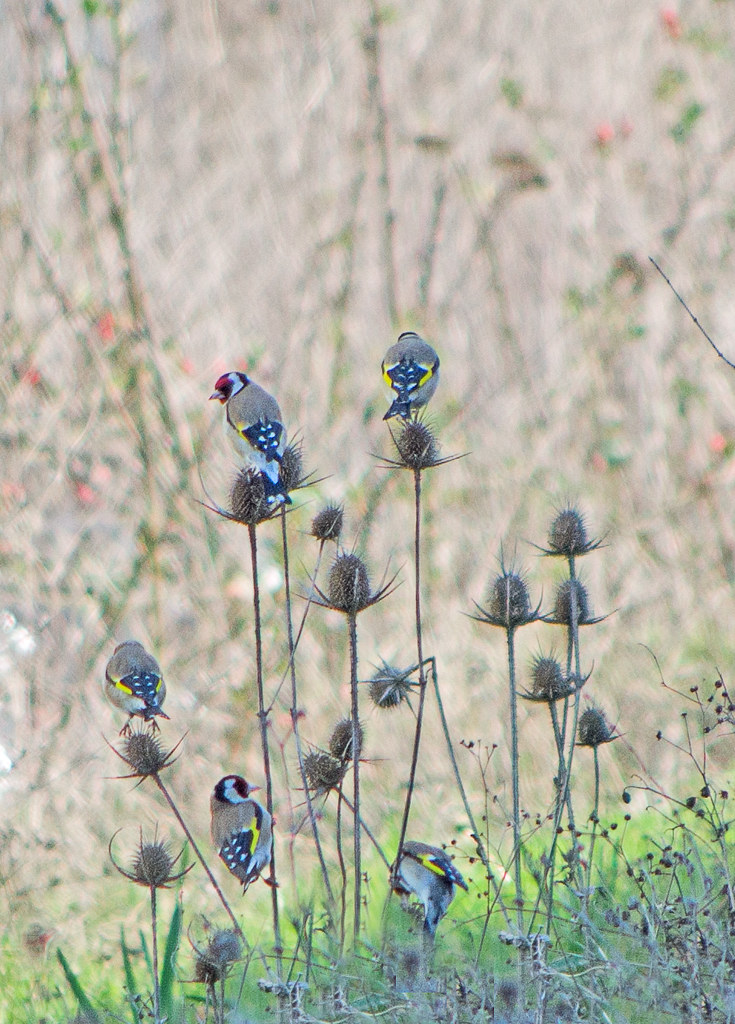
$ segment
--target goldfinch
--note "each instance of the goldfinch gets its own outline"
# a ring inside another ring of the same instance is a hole
[[[137,641],[125,641],[116,647],[106,667],[103,686],[105,694],[112,705],[128,713],[129,717],[120,734],[131,732],[130,724],[134,715],[152,723],[152,728],[158,728],[154,717],[170,718],[162,709],[166,694],[166,688],[157,660]]]
[[[225,407],[225,432],[236,452],[249,465],[262,473],[266,487],[266,497],[270,500],[289,501],[281,479],[281,463],[286,441],[286,434],[277,400],[242,372],[230,372],[218,378],[210,400],[219,400]]]
[[[446,913],[453,899],[455,884],[466,890],[468,886],[447,855],[440,849],[416,841],[406,841],[403,845],[394,873],[392,882],[394,891],[402,895],[413,894],[423,903],[425,915],[424,932],[430,937],[434,936],[438,923]]]
[[[409,331],[401,334],[395,344],[388,349],[382,364],[382,374],[387,385],[395,392],[396,396],[384,418],[386,420],[398,415],[405,420],[415,416],[415,411],[426,405],[435,392],[439,378],[439,359],[435,350],[415,332]]]
[[[260,787],[250,785],[245,779],[237,775],[227,775],[216,784],[210,800],[211,814],[211,836],[220,856],[232,874],[240,880],[245,890],[270,865],[272,849],[272,818],[264,807],[249,795]]]

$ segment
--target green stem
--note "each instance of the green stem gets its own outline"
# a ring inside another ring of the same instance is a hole
[[[523,896],[521,866],[521,842],[519,776],[519,759],[517,709],[517,696],[514,639],[514,626],[508,626],[506,633],[507,639],[511,740],[512,799],[513,847],[513,860],[517,925],[520,933],[523,927]],[[510,609],[508,609],[508,622],[510,619]]]
[[[151,912],[152,944],[153,993],[154,1009],[154,1024],[161,1024],[160,1009],[160,988],[159,983],[158,960],[157,931],[157,891],[155,886],[150,886]]]
[[[353,796],[355,824],[353,830],[354,884],[354,906],[353,939],[356,947],[359,938],[361,909],[361,831],[359,826],[360,816],[360,750],[357,657],[357,631],[356,626],[357,618],[355,613],[350,613],[348,617],[349,634],[352,732],[353,782]]]

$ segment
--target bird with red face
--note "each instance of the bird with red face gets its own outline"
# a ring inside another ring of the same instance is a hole
[[[249,795],[260,787],[250,785],[243,777],[236,775],[226,775],[216,785],[210,799],[211,817],[211,837],[220,857],[234,876],[243,884],[244,890],[266,870],[270,864],[272,853],[272,818],[266,809]]]

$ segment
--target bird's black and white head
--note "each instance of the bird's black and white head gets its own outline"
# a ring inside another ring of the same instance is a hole
[[[223,802],[231,804],[244,803],[252,792],[256,791],[259,787],[250,785],[243,777],[236,775],[229,775],[222,778],[216,785],[214,791],[215,798]]]
[[[218,399],[223,404],[248,385],[250,381],[246,374],[237,371],[233,371],[219,377],[215,384],[215,390],[210,396],[210,400]]]

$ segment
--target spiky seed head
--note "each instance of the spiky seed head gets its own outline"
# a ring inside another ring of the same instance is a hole
[[[362,610],[370,604],[372,596],[367,568],[362,560],[356,555],[352,553],[344,553],[337,556],[330,569],[328,579],[328,595],[330,603],[336,609],[350,614],[354,614]]]
[[[231,965],[240,959],[242,949],[240,939],[233,930],[223,929],[215,932],[204,951],[197,950],[197,956],[195,962],[195,980],[210,985],[223,979],[227,974]]]
[[[298,488],[304,482],[302,448],[300,444],[289,444],[283,450],[280,468],[280,477],[282,485],[287,493]]]
[[[492,618],[500,622],[507,627],[520,625],[528,621],[531,617],[531,608],[529,592],[525,581],[520,574],[513,572],[504,572],[497,576],[491,585],[489,603],[489,611]]]
[[[336,724],[330,736],[328,744],[330,754],[335,758],[343,762],[347,762],[353,758],[353,723],[351,718],[342,720]],[[364,730],[358,721],[358,739],[360,750],[363,750]]]
[[[400,461],[406,468],[417,470],[433,467],[439,459],[439,446],[434,434],[424,422],[413,420],[407,420],[398,428],[398,432],[392,436]]]
[[[589,542],[586,524],[582,515],[575,507],[569,506],[559,511],[555,517],[550,527],[548,540],[550,552],[559,555],[570,556],[585,553],[589,548]]]
[[[603,711],[596,707],[590,707],[584,711],[579,720],[578,727],[578,742],[580,746],[596,747],[602,744],[610,742],[616,738],[616,733],[609,723]]]
[[[370,698],[377,707],[385,709],[396,708],[407,699],[414,684],[409,680],[410,670],[403,670],[384,664],[378,673],[370,680],[368,690]]]
[[[168,766],[170,754],[164,750],[156,735],[148,731],[141,730],[131,733],[124,742],[121,754],[122,758],[133,770],[137,776],[144,777],[156,775],[164,768]]]
[[[554,612],[554,618],[557,623],[570,624],[572,616],[572,594],[574,594],[576,602],[577,622],[582,624],[588,621],[591,617],[588,594],[586,589],[579,579],[564,579],[557,587]]]
[[[141,839],[137,849],[129,875],[135,882],[143,886],[154,888],[163,888],[172,880],[172,870],[174,866],[174,861],[170,854],[166,843],[157,840],[152,842],[145,842]]]
[[[254,526],[270,517],[272,510],[269,505],[266,497],[264,480],[261,472],[252,468],[243,468],[238,473],[233,483],[230,494],[230,513],[235,520],[245,525]]]
[[[561,666],[555,658],[547,656],[539,656],[534,659],[532,667],[532,685],[531,692],[534,697],[552,702],[570,695],[570,687],[563,674]]]
[[[304,758],[304,768],[309,788],[317,792],[322,792],[338,788],[345,775],[346,769],[346,762],[341,761],[329,754],[311,750]]]
[[[342,531],[344,510],[342,505],[328,505],[315,515],[312,521],[311,534],[318,540],[323,541],[332,540],[337,541]]]
[[[498,982],[496,989],[496,1002],[497,1008],[503,1012],[503,1015],[515,1015],[520,996],[519,988],[516,982],[511,979],[503,979]]]

